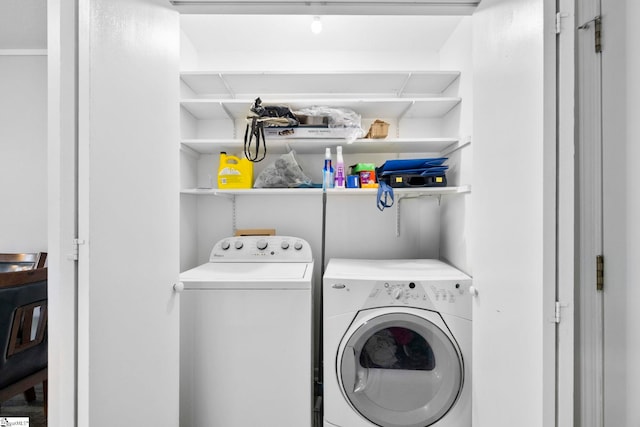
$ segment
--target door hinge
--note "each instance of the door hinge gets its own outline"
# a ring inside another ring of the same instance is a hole
[[[72,251],[71,253],[67,255],[67,259],[72,260],[78,260],[79,252],[79,246],[85,244],[85,240],[76,238],[72,240]]]
[[[556,34],[560,34],[562,29],[561,25],[562,21],[562,18],[565,18],[569,16],[567,13],[556,12],[555,26],[555,30]]]
[[[601,16],[598,15],[592,19],[577,27],[577,29],[581,30],[589,28],[591,23],[595,24],[594,25],[594,44],[596,53],[600,53],[602,50],[601,40],[602,32],[602,23]]]
[[[603,290],[604,282],[604,259],[603,255],[600,255],[596,256],[596,290],[601,291]]]
[[[555,323],[560,323],[561,319],[561,314],[562,308],[564,308],[568,307],[568,304],[562,304],[561,302],[557,301],[555,303],[555,308],[554,319]]]

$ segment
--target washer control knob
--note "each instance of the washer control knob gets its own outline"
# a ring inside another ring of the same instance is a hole
[[[257,241],[256,245],[259,250],[263,250],[267,248],[268,244],[267,240],[261,239]]]
[[[234,245],[236,249],[242,249],[243,247],[243,242],[241,240],[237,240]]]
[[[477,297],[478,295],[478,290],[474,286],[470,286],[469,288],[469,292],[472,296]]]
[[[281,247],[283,250],[287,250],[289,247],[290,246],[288,241],[284,241],[281,243]]]
[[[302,242],[296,241],[298,242],[295,242],[294,246],[295,250],[300,250],[304,247],[303,246]]]
[[[392,295],[394,299],[399,300],[402,298],[404,293],[402,289],[398,288],[394,288],[392,292]]]
[[[228,250],[230,247],[230,243],[226,240],[221,243],[221,249],[224,250]]]

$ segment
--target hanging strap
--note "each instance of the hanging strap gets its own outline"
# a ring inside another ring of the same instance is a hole
[[[379,184],[377,194],[377,206],[380,211],[382,211],[386,208],[393,206],[394,202],[394,196],[393,189],[387,183],[383,181],[379,181]]]
[[[256,116],[251,117],[251,122],[247,124],[244,139],[244,154],[247,159],[253,162],[259,162],[265,158],[266,154],[266,143],[263,122]],[[255,152],[251,154],[251,149],[252,141],[255,137]],[[262,144],[262,154],[260,150]]]

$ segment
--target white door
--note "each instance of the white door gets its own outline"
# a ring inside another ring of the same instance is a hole
[[[179,16],[166,0],[80,0],[78,14],[78,76],[79,170],[78,183],[80,244],[78,267],[78,425],[95,427],[116,425],[177,426],[179,381],[178,302],[172,288],[179,275],[178,166],[178,122]]]
[[[472,250],[473,282],[478,291],[473,308],[473,425],[477,427],[501,426],[542,427],[555,425],[555,327],[554,318],[556,287],[556,70],[555,1],[539,0],[483,0],[473,16],[473,44],[474,92]]]

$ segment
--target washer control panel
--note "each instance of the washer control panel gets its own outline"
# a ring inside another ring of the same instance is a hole
[[[288,236],[235,236],[223,239],[217,242],[212,249],[209,260],[211,262],[310,262],[313,260],[310,245],[304,240],[300,238]]]

